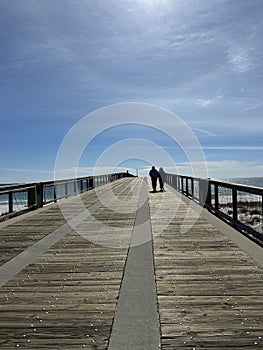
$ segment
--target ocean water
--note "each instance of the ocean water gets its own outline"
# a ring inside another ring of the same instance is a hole
[[[233,183],[241,184],[245,185],[258,187],[263,188],[263,177],[245,177],[243,178],[230,178],[222,180],[225,181]]]
[[[13,211],[16,212],[23,210],[27,208],[28,196],[27,191],[21,190],[13,193]],[[7,214],[9,210],[8,203],[8,194],[1,194],[1,186],[11,185],[9,184],[0,184],[0,216]],[[44,186],[44,202],[46,203],[54,201],[54,185]],[[66,196],[65,190],[65,186],[59,183],[56,187],[56,194],[58,200]],[[67,189],[68,196],[74,194],[74,183],[69,183]],[[80,184],[78,181],[77,188],[80,193]],[[84,191],[86,186],[84,185]]]
[[[13,211],[15,212],[20,211],[27,208],[27,193],[22,191],[20,192],[15,192],[13,195]],[[1,194],[1,191],[0,193],[0,215],[4,215],[4,214],[8,213],[9,208],[8,205],[8,194]]]

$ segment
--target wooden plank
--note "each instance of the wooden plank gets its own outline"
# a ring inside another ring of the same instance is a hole
[[[72,232],[70,236],[66,237],[54,247],[56,254],[43,254],[36,263],[31,265],[1,289],[0,328],[1,348],[6,349],[12,348],[18,344],[22,347],[28,345],[27,341],[30,340],[30,348],[72,348],[88,347],[95,344],[99,348],[106,348],[115,309],[115,304],[118,296],[120,283],[122,278],[122,271],[126,257],[126,251],[112,250],[89,243],[81,237]],[[73,243],[78,240],[78,246],[82,244],[82,249],[78,248],[76,252]],[[71,255],[67,254],[71,250]]]
[[[1,265],[8,261],[36,242],[63,225],[66,221],[62,214],[58,203],[54,203],[32,213],[32,215],[24,217],[23,215],[19,218],[12,219],[7,222],[0,223],[0,265]],[[90,190],[90,191],[83,193],[80,197],[84,204],[88,207],[95,203],[99,199],[96,190]],[[120,183],[127,183],[127,188],[122,194],[125,198],[130,197],[130,188],[129,183],[133,180],[129,179],[123,179],[122,181],[118,181],[108,185],[116,195],[118,195]],[[75,202],[77,201],[75,197],[73,197],[65,201],[71,205],[71,210],[74,214],[73,206],[76,206]],[[121,223],[111,224],[119,226],[125,221],[125,217],[122,217]],[[130,216],[127,214],[126,219],[132,221],[132,212]],[[108,208],[102,208],[101,211],[103,210],[108,211]],[[110,218],[108,215],[108,222]]]
[[[167,208],[178,208],[175,216],[163,232],[155,237],[154,243],[157,289],[161,328],[161,350],[188,349],[255,349],[263,347],[263,318],[262,314],[263,304],[263,270],[246,253],[242,251],[219,231],[200,216],[186,234],[181,232],[181,228],[188,208],[185,203],[174,197],[172,201],[166,191],[161,199],[166,201],[167,209],[158,212],[164,223],[168,214]],[[150,207],[154,216],[160,205],[160,196],[149,196]],[[158,232],[160,224],[156,218],[152,223],[153,233]],[[184,222],[184,227],[188,226]]]
[[[32,264],[19,273],[0,289],[0,349],[12,349],[16,347],[31,349],[107,349],[113,319],[127,254],[127,248],[123,249],[111,248],[95,244],[72,230],[71,232],[45,252]],[[109,225],[121,227],[125,230],[131,230],[135,215],[127,214],[109,213],[108,209],[101,207],[100,212],[102,217]],[[57,216],[60,225],[61,215],[54,204],[44,213],[36,213],[36,221],[37,225],[44,220],[46,227],[46,232],[54,228]],[[24,249],[28,244],[32,244],[32,240],[21,247],[20,235],[15,233],[17,228],[10,225],[4,229],[5,238],[9,233],[13,246],[18,245],[20,250]],[[22,221],[13,226],[23,227],[25,240],[30,237],[36,240],[40,238],[31,233],[35,226],[33,216],[29,219],[30,225]],[[129,195],[130,187],[118,193],[119,200],[125,200]],[[8,247],[8,243],[2,239],[3,246]],[[93,192],[87,192],[85,196],[90,197]],[[49,223],[50,214],[53,219]],[[94,191],[94,198],[97,198]]]
[[[186,349],[257,349],[263,347],[263,320],[262,316],[263,300],[262,268],[250,257],[201,216],[192,227],[190,217],[183,225],[191,229],[185,233],[181,233],[181,226],[188,208],[181,200],[172,195],[167,188],[167,192],[149,195],[149,199],[154,239],[155,268],[161,329],[161,342],[162,350]],[[6,284],[0,290],[0,348],[5,350],[17,347],[28,349],[107,349],[118,296],[127,254],[127,245],[120,249],[95,244],[85,238],[85,229],[90,230],[91,237],[108,232],[92,230],[93,226],[83,222],[79,227],[82,235],[72,231]],[[57,205],[52,205],[26,218],[1,228],[0,248],[3,253],[1,264],[63,223],[63,218]],[[109,237],[114,238],[114,228],[121,228],[120,233],[128,239],[134,220],[133,213],[118,213],[118,205],[115,210],[102,207],[95,211],[95,217],[109,228]],[[126,189],[112,185],[113,192],[126,204],[128,199],[132,198],[129,180]],[[82,195],[85,205],[92,205],[99,198],[94,190]],[[169,215],[172,209],[177,214],[171,219]],[[159,209],[161,200],[164,205]],[[163,233],[158,231],[164,227]]]

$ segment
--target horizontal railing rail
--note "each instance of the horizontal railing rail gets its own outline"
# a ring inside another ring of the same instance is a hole
[[[78,194],[125,177],[129,177],[134,176],[126,172],[121,173],[114,173],[110,174],[84,177],[64,179],[62,180],[49,181],[36,183],[32,183],[9,185],[0,186],[0,221],[33,209],[39,208],[49,203]]]
[[[165,181],[171,186],[200,205],[204,207],[217,216],[233,226],[241,232],[251,238],[257,241],[257,243],[263,244],[263,188],[244,185],[221,181],[210,179],[205,179],[188,176],[169,174],[165,174]]]

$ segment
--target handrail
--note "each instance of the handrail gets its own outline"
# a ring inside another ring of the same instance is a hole
[[[237,229],[244,234],[253,239],[258,243],[263,244],[263,188],[233,183],[211,179],[206,179],[174,174],[165,173],[164,181],[181,193],[188,197]],[[0,214],[0,221],[29,210],[31,210],[42,207],[46,204],[84,192],[107,183],[115,181],[124,177],[134,176],[128,173],[115,173],[103,175],[73,178],[35,183],[29,183],[12,185],[0,186],[0,205],[1,203],[1,198],[5,197],[6,209],[5,213]],[[15,206],[15,201],[22,203]]]
[[[171,186],[181,193],[193,200],[200,205],[204,207],[221,219],[232,225],[238,230],[261,245],[263,244],[263,188],[227,182],[211,179],[205,179],[188,176],[172,174],[167,173],[164,180]]]
[[[134,177],[131,174],[123,172],[124,173],[116,173],[100,175],[65,179],[50,181],[0,186],[0,204],[6,208],[0,212],[0,221],[4,220],[27,211],[42,207],[46,204],[57,201],[57,200],[81,193],[102,185],[118,180],[125,177]]]

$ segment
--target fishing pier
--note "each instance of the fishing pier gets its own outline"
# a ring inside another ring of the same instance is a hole
[[[148,179],[124,173],[107,175],[42,183],[1,187],[0,194],[6,201],[6,211],[0,224],[0,348],[4,350],[17,348],[26,349],[58,349],[137,350],[218,349],[263,349],[263,316],[262,189],[210,180],[166,174],[165,192],[151,193],[151,186]],[[21,197],[26,200],[21,204]]]

